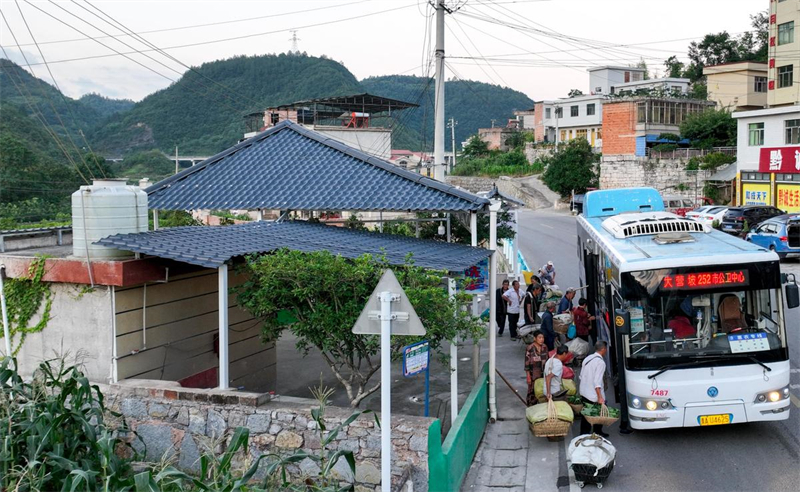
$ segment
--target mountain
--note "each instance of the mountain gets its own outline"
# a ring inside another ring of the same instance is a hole
[[[5,104],[12,104],[28,115],[41,114],[47,123],[60,136],[70,135],[77,141],[82,141],[79,130],[86,132],[97,125],[104,117],[116,112],[123,111],[133,106],[133,102],[128,100],[116,100],[93,94],[83,96],[79,101],[64,95],[54,86],[32,75],[26,70],[9,60],[0,58],[0,100]]]
[[[244,133],[244,115],[271,106],[313,98],[366,92],[420,104],[420,108],[402,111],[396,118],[394,148],[431,149],[433,140],[433,80],[419,77],[394,75],[370,78],[360,81],[341,64],[328,58],[293,54],[274,55],[243,56],[206,63],[188,72],[176,83],[147,97],[128,111],[112,116],[90,134],[92,145],[106,155],[122,155],[155,148],[171,154],[177,144],[181,154],[210,155],[223,150],[236,143]],[[514,110],[531,108],[533,102],[523,93],[499,86],[477,82],[454,80],[446,83],[446,112],[457,120],[456,141],[460,143],[476,132],[478,128],[490,126],[492,118],[501,122],[512,116]]]
[[[190,71],[169,87],[149,95],[127,112],[113,116],[102,126],[91,133],[91,139],[104,154],[121,155],[135,151],[156,148],[171,153],[177,144],[183,154],[214,154],[236,143],[244,133],[244,115],[274,105],[316,97],[357,93],[362,90],[357,80],[343,65],[330,59],[298,55],[281,54],[257,56],[242,56],[206,63]]]
[[[106,118],[114,114],[121,113],[130,110],[136,103],[129,99],[114,99],[106,97],[96,93],[90,93],[82,96],[78,101],[84,105],[94,110],[97,115],[101,118]]]
[[[473,81],[451,80],[445,82],[445,114],[447,119],[454,118],[457,122],[455,133],[457,147],[470,136],[477,133],[478,128],[490,127],[492,118],[501,124],[514,115],[512,111],[530,109],[534,102],[526,95],[518,91],[496,85]],[[432,79],[412,76],[389,75],[364,79],[361,84],[365,91],[374,94],[420,104],[419,108],[403,111],[395,131],[393,144],[394,148],[432,149],[434,128],[434,84]],[[450,130],[446,130],[446,149],[450,150],[451,146]]]

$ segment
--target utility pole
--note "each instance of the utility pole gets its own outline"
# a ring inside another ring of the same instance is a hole
[[[176,175],[179,171],[179,162],[178,151],[178,147],[176,144],[175,153],[175,173]]]
[[[297,36],[297,30],[290,30],[291,34],[292,32],[292,36],[289,40],[293,42],[292,43],[291,53],[299,53],[299,49],[298,42],[300,40]]]
[[[455,126],[459,123],[451,117],[448,126],[451,130],[451,143],[452,157],[451,161],[450,172],[452,172],[456,164],[456,146],[455,135],[454,130],[455,132]]]
[[[434,146],[434,179],[444,182],[445,161],[444,163],[445,103],[445,91],[444,68],[445,53],[444,42],[444,17],[446,8],[444,0],[436,0],[436,43],[435,56],[436,60],[435,73],[435,123]]]
[[[560,107],[558,105],[554,105],[555,119],[555,138],[556,148],[560,138],[559,133],[559,111]]]

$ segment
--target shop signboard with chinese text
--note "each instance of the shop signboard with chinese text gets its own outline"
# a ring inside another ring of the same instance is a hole
[[[468,294],[484,295],[488,293],[489,276],[488,272],[489,268],[489,259],[485,258],[484,260],[473,266],[465,270],[463,284],[459,287],[464,289]]]
[[[771,185],[768,183],[750,183],[746,182],[742,184],[743,205],[772,205],[772,199],[770,195],[770,191]]]
[[[800,146],[786,146],[788,147],[768,148],[764,148],[760,149],[759,162],[759,172],[766,173],[800,173]]]
[[[777,183],[777,202],[776,206],[780,209],[788,213],[793,213],[800,212],[800,184],[791,184]]]

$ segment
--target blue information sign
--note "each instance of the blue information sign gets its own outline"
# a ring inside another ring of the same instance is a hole
[[[425,398],[424,415],[429,417],[429,373],[430,347],[428,341],[422,341],[417,343],[406,346],[402,349],[403,357],[403,375],[406,377],[411,377],[422,372],[425,372]]]

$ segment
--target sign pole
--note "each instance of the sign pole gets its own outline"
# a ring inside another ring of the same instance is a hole
[[[391,326],[391,315],[392,292],[380,292],[381,320],[381,444],[381,486],[383,492],[391,492],[391,392],[390,388],[391,380],[391,357],[390,348]]]
[[[451,390],[451,425],[454,424],[458,414],[458,340],[456,336],[451,340],[450,353],[450,368],[451,372],[450,376]],[[454,278],[448,278],[448,294],[451,299],[455,297],[456,293],[456,283]]]
[[[425,393],[424,412],[424,416],[427,417],[429,416],[429,391],[430,387],[429,382],[429,364],[425,371]]]

